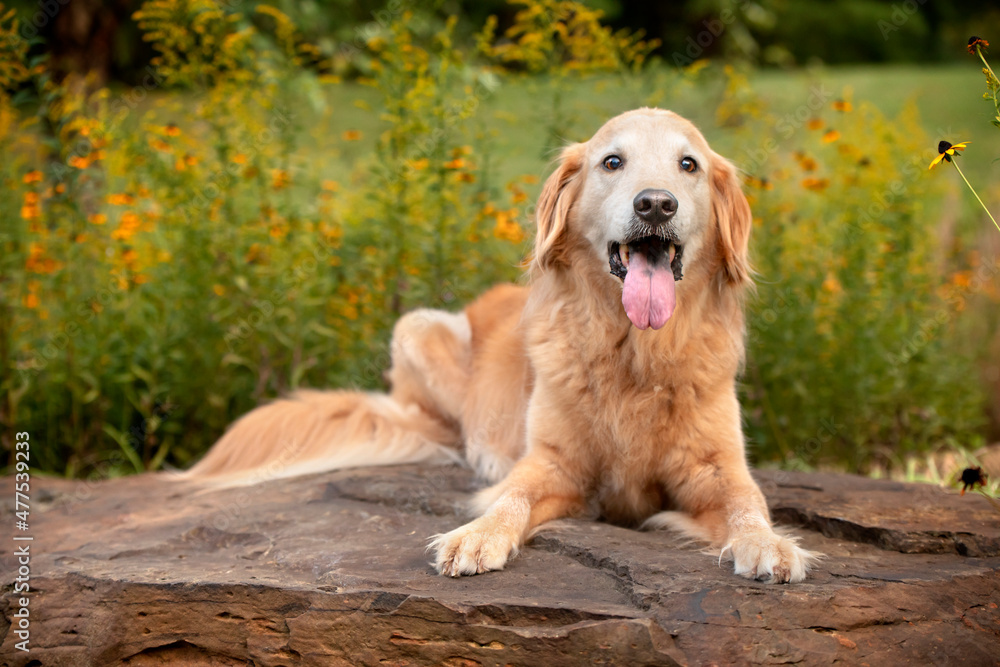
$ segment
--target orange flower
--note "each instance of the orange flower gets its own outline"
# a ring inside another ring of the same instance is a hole
[[[988,41],[977,36],[973,36],[968,39],[967,49],[970,54],[976,55],[978,50],[985,50],[989,45]]]
[[[462,169],[466,167],[468,163],[462,158],[456,158],[444,164],[445,169]]]
[[[31,273],[48,274],[55,272],[60,266],[56,261],[51,258],[45,256],[44,248],[38,242],[33,242],[29,244],[29,255],[25,264],[25,269]]]
[[[24,202],[22,206],[20,214],[23,219],[28,220],[36,219],[41,217],[41,208],[39,202],[39,195],[35,192],[30,191],[25,193],[24,198]]]
[[[172,152],[172,146],[168,143],[162,140],[163,139],[151,139],[149,143],[153,148],[162,152]]]
[[[232,156],[232,162],[241,165],[245,165],[248,161],[248,156],[242,153],[238,153]]]
[[[30,309],[34,309],[38,307],[39,301],[37,295],[33,292],[29,292],[25,297],[23,302],[26,307]]]
[[[801,185],[805,188],[812,191],[823,191],[829,184],[828,179],[822,178],[809,177],[802,180]]]
[[[807,121],[807,128],[811,130],[816,130],[821,129],[824,125],[823,119],[816,118],[812,118]]]
[[[331,180],[324,180],[321,184],[322,190],[330,192],[337,192],[340,186],[338,182]]]
[[[222,285],[217,283],[212,285],[212,289],[215,294],[220,297],[225,295],[226,291],[225,287]]]
[[[800,166],[804,171],[809,172],[815,171],[818,165],[814,159],[801,152],[796,152],[794,155]]]
[[[829,130],[823,135],[822,140],[825,143],[831,143],[837,141],[841,136],[839,132],[834,129]]]
[[[507,211],[498,211],[496,214],[496,224],[493,232],[495,237],[517,243],[523,242],[525,236],[524,232],[515,219],[517,213],[517,209],[511,209]]]
[[[126,241],[132,237],[139,229],[141,225],[141,218],[135,213],[131,211],[127,211],[122,215],[118,228],[111,233],[111,237],[118,240]]]
[[[114,205],[118,205],[125,206],[134,204],[135,200],[132,195],[125,193],[121,193],[117,194],[112,194],[107,196],[106,199],[107,203]]]
[[[852,104],[848,101],[842,100],[837,100],[832,103],[832,109],[843,112],[851,112],[853,108]]]
[[[86,169],[90,163],[89,157],[77,156],[70,157],[68,162],[69,166],[82,170]]]
[[[407,160],[406,165],[411,169],[416,171],[420,171],[426,169],[429,165],[429,161],[426,157],[414,160]]]
[[[104,225],[107,220],[107,216],[102,213],[91,214],[88,218],[89,222],[96,225]]]
[[[356,141],[362,139],[362,132],[359,130],[348,130],[342,133],[342,139],[345,141]]]
[[[176,125],[171,123],[167,125],[163,128],[164,133],[168,136],[175,137],[180,136],[181,132],[180,128]]]
[[[280,169],[274,169],[272,172],[272,187],[276,190],[284,189],[286,187],[290,184],[290,177],[287,171]]]
[[[37,170],[33,170],[26,173],[23,179],[24,184],[28,184],[42,181],[43,175],[41,171]]]

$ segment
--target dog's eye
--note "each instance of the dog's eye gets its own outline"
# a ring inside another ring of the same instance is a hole
[[[690,173],[696,172],[698,168],[698,165],[694,158],[689,157],[685,157],[680,161],[680,165],[682,169]]]
[[[618,155],[612,155],[605,158],[603,164],[604,168],[609,171],[613,171],[618,169],[623,166],[623,161]]]

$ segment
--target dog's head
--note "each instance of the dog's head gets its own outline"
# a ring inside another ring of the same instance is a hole
[[[558,169],[547,179],[538,203],[534,270],[543,271],[568,265],[575,253],[570,249],[581,248],[608,268],[607,280],[620,282],[624,310],[634,325],[641,329],[663,327],[671,316],[677,301],[676,283],[687,274],[717,280],[723,288],[741,288],[751,283],[747,250],[752,218],[734,166],[712,150],[693,124],[670,111],[640,108],[611,119],[587,142],[564,148]]]

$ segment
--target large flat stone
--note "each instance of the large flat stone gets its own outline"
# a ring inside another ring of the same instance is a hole
[[[4,586],[0,604],[0,653],[3,665],[502,665],[843,664],[1000,665],[1000,515],[981,497],[924,486],[837,475],[766,472],[758,474],[776,517],[797,526],[805,546],[828,554],[805,584],[772,586],[746,581],[695,547],[678,546],[667,536],[581,520],[559,521],[542,531],[504,571],[455,580],[435,575],[424,550],[427,537],[461,524],[463,502],[477,485],[468,471],[458,467],[405,466],[343,471],[202,494],[154,475],[96,483],[35,479],[31,496],[31,653],[14,650],[14,541],[0,542]],[[12,501],[5,498],[2,521],[14,524]]]

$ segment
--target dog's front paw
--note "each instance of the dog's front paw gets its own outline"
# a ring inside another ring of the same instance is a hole
[[[723,548],[723,554],[727,551],[731,552],[734,562],[736,574],[750,579],[754,579],[767,583],[796,583],[804,580],[807,570],[819,556],[797,546],[796,539],[779,535],[768,529],[744,534],[734,539]]]
[[[509,558],[518,551],[518,540],[492,524],[496,523],[484,516],[452,531],[432,538],[429,548],[436,551],[435,567],[440,574],[455,577],[502,569]]]

